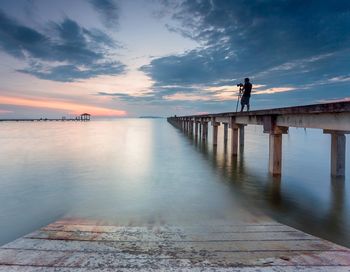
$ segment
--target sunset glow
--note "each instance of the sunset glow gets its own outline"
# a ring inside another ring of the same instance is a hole
[[[44,99],[38,100],[23,98],[0,96],[0,104],[6,105],[23,106],[28,107],[39,108],[43,110],[48,109],[57,109],[67,111],[72,115],[79,115],[85,112],[87,112],[95,116],[114,116],[118,117],[127,115],[125,111],[105,108],[97,107],[89,105],[86,105],[75,103],[61,101],[47,100]]]

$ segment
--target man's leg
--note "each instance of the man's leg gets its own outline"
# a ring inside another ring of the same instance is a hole
[[[247,110],[249,113],[250,108],[250,104],[247,104]]]
[[[242,102],[241,107],[241,112],[243,112],[244,108],[244,104]]]

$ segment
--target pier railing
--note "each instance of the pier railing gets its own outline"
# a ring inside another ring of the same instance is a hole
[[[168,117],[168,122],[187,133],[191,134],[205,142],[208,137],[208,123],[212,125],[212,135],[213,145],[216,146],[218,137],[218,127],[223,123],[224,129],[224,142],[226,143],[228,139],[228,131],[231,130],[231,156],[238,156],[238,149],[243,147],[244,143],[244,127],[247,125],[261,125],[263,128],[263,132],[269,134],[269,171],[274,175],[280,175],[282,167],[282,134],[288,134],[288,127],[323,129],[323,133],[331,135],[331,174],[334,176],[345,176],[345,159],[346,139],[345,134],[350,133],[350,102],[338,102],[331,103],[292,107],[261,110],[246,112],[229,112],[197,115]]]

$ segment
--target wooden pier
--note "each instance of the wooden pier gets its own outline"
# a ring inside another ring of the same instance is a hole
[[[64,117],[60,118],[26,118],[4,119],[0,119],[0,122],[34,122],[59,121],[90,121],[91,115],[87,113],[85,113],[78,116],[77,116],[74,118],[68,118]]]
[[[244,143],[244,129],[246,125],[261,125],[263,128],[263,132],[269,134],[269,172],[274,175],[280,175],[282,167],[282,135],[287,134],[289,127],[322,129],[324,133],[331,135],[331,152],[330,156],[331,174],[334,176],[345,176],[345,157],[346,139],[345,134],[350,133],[350,102],[339,102],[333,103],[311,105],[244,112],[231,112],[208,114],[173,117],[168,117],[168,122],[181,129],[187,133],[201,139],[205,142],[208,136],[208,124],[211,123],[213,135],[212,134],[213,145],[216,146],[218,137],[218,127],[223,123],[224,129],[224,143],[226,143],[228,138],[228,130],[231,129],[231,152],[232,156],[237,156],[239,148],[243,149]]]
[[[101,271],[222,271],[265,272],[269,271],[340,272],[350,271],[350,250],[276,222],[267,220],[247,222],[235,222],[219,221],[214,224],[183,226],[172,226],[164,224],[157,224],[142,226],[136,226],[132,225],[124,226],[105,221],[66,218],[62,219],[1,247],[0,252],[0,272],[24,272],[61,271],[66,272]]]

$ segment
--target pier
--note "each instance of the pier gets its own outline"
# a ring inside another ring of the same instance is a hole
[[[90,121],[91,117],[91,115],[87,113],[85,113],[78,116],[77,116],[73,118],[68,118],[64,117],[60,118],[25,118],[7,119],[0,119],[0,122],[37,122],[56,121]]]
[[[343,247],[270,220],[261,218],[246,222],[235,222],[219,221],[208,225],[202,224],[187,226],[177,226],[157,223],[138,226],[133,224],[126,226],[104,220],[95,220],[79,218],[63,218],[36,231],[5,245],[0,248],[0,271],[14,272],[64,271],[68,272],[97,271],[224,271],[248,272],[259,271],[263,272],[274,271],[333,272],[350,271],[350,250]]]
[[[244,143],[244,128],[248,125],[261,125],[264,133],[269,134],[269,172],[274,175],[281,175],[282,165],[282,135],[288,133],[289,127],[322,129],[324,134],[328,134],[331,138],[330,171],[332,176],[340,177],[345,175],[345,164],[346,134],[350,133],[350,102],[338,102],[332,103],[320,104],[292,107],[270,109],[245,112],[230,112],[207,114],[169,117],[168,122],[187,133],[201,139],[205,143],[208,139],[208,125],[212,125],[212,144],[217,147],[218,131],[218,127],[223,124],[224,130],[224,143],[226,144],[228,140],[229,129],[231,136],[231,156],[238,156],[239,150],[243,151]]]

